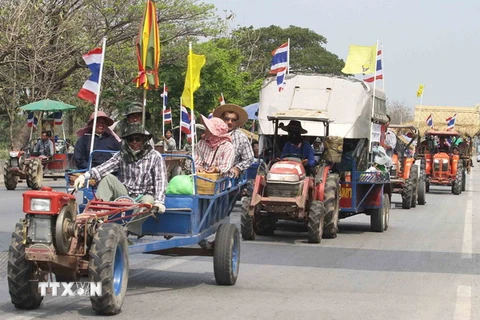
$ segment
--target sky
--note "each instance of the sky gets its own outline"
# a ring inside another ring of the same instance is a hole
[[[425,85],[422,105],[473,107],[480,102],[480,24],[479,20],[480,8],[480,0],[459,0],[455,1],[439,0],[336,0],[332,1],[318,0],[313,1],[305,0],[205,0],[202,2],[214,4],[220,16],[225,17],[224,9],[232,12],[236,15],[229,27],[250,26],[257,28],[275,25],[285,28],[291,25],[310,29],[323,36],[327,39],[326,49],[345,61],[348,54],[349,45],[372,46],[378,39],[383,46],[384,87],[388,100],[400,102],[412,108],[420,103],[420,99],[415,95],[420,83]],[[382,81],[378,80],[376,85],[383,86]]]

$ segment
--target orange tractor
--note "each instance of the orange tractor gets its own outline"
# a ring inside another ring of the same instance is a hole
[[[453,146],[453,140],[460,138],[460,133],[453,131],[440,131],[428,130],[425,135],[425,140],[421,146],[419,155],[422,159],[421,168],[425,168],[426,193],[430,191],[430,185],[434,185],[451,186],[451,192],[458,196],[462,191],[464,176],[464,171],[463,162],[460,155]]]
[[[402,209],[409,209],[416,206],[417,202],[420,206],[425,204],[425,198],[426,188],[425,181],[419,171],[419,166],[415,164],[417,157],[415,150],[415,146],[418,141],[418,131],[416,127],[412,126],[394,125],[390,125],[389,129],[396,133],[397,141],[397,145],[392,160],[393,165],[390,170],[390,177],[392,189],[392,193],[397,193],[401,194],[402,200]]]

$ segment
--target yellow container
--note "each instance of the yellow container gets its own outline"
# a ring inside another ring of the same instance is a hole
[[[215,190],[215,182],[211,182],[203,180],[199,178],[196,179],[197,183],[197,193],[203,195],[213,195]],[[218,173],[207,173],[201,172],[203,173],[197,173],[197,177],[201,177],[215,181],[220,179],[222,178],[220,174]],[[221,191],[222,187],[220,187],[219,191]]]

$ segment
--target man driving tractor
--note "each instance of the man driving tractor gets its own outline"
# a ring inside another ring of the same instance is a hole
[[[300,121],[295,120],[291,120],[286,127],[282,122],[279,126],[279,128],[287,132],[288,132],[288,140],[283,149],[282,154],[282,159],[286,156],[294,154],[302,157],[302,162],[308,174],[315,174],[315,164],[314,151],[311,145],[305,140],[301,136],[302,134],[306,134],[307,130],[303,129],[301,125]]]
[[[53,156],[54,152],[54,148],[53,143],[49,138],[47,134],[47,131],[42,131],[41,138],[37,143],[34,148],[33,153],[35,155],[44,156],[48,157]]]

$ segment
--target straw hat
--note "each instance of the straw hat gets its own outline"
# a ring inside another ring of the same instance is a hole
[[[114,122],[106,113],[102,111],[98,111],[97,114],[97,119],[102,118],[106,121],[107,126],[111,126]],[[88,125],[92,125],[94,120],[95,112],[93,112],[90,117],[89,120]]]
[[[236,113],[238,117],[237,126],[237,127],[241,127],[244,126],[248,119],[248,115],[246,111],[240,106],[235,104],[226,104],[220,106],[215,109],[213,113],[213,117],[222,118],[224,113],[227,112],[232,112]]]
[[[201,115],[203,122],[212,135],[219,137],[228,136],[228,127],[223,120],[214,117],[210,119],[202,115]]]
[[[279,128],[285,131],[290,132],[298,132],[301,134],[306,134],[308,131],[302,128],[300,121],[296,120],[291,120],[288,125],[285,126],[283,123],[280,123]]]

